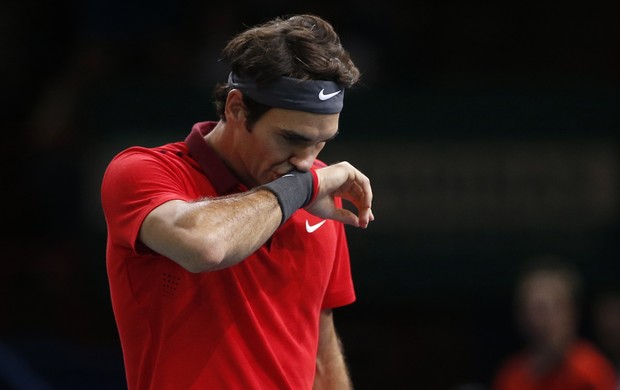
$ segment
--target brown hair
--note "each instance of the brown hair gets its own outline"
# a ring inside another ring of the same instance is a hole
[[[230,64],[232,72],[255,79],[258,84],[265,84],[278,77],[285,76],[305,80],[311,79],[333,81],[346,87],[351,87],[360,79],[360,72],[352,61],[349,54],[342,46],[339,38],[330,23],[315,15],[304,14],[285,17],[279,17],[248,29],[232,38],[222,51],[222,60]],[[230,89],[227,83],[219,83],[214,90],[216,114],[225,121],[224,110],[227,95]],[[244,102],[248,109],[248,128],[259,119],[270,107],[257,103],[244,96]]]

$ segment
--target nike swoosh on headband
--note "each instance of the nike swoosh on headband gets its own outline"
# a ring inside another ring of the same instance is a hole
[[[319,92],[318,96],[320,100],[324,101],[329,99],[337,95],[342,91],[340,90],[336,91],[336,92],[325,94],[324,93],[324,89],[323,89]]]

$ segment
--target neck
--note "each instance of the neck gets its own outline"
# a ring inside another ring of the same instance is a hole
[[[229,127],[226,122],[220,120],[213,130],[204,137],[207,144],[209,144],[228,168],[239,180],[243,184],[249,188],[253,186],[251,181],[243,174],[244,170],[239,162],[240,160],[237,155],[235,147],[234,132],[236,130]]]

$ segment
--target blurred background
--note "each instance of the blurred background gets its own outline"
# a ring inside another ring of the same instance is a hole
[[[121,350],[112,314],[105,271],[105,225],[98,190],[106,163],[121,149],[136,144],[151,146],[184,139],[193,123],[214,118],[211,97],[213,83],[226,80],[228,69],[218,61],[219,51],[231,35],[274,16],[300,12],[318,13],[332,23],[363,74],[361,84],[348,92],[339,135],[320,156],[326,163],[348,160],[372,178],[376,221],[366,230],[349,229],[353,269],[358,296],[357,303],[335,312],[356,389],[487,389],[500,362],[522,343],[513,322],[512,288],[517,272],[525,260],[538,255],[556,255],[577,266],[584,278],[586,291],[579,332],[607,350],[593,323],[593,304],[601,292],[620,285],[618,140],[620,96],[620,4],[616,1],[563,2],[547,1],[470,2],[272,1],[211,2],[191,0],[122,1],[118,0],[8,0],[0,4],[1,86],[0,102],[5,150],[2,154],[3,221],[2,248],[5,255],[0,292],[0,389],[123,389],[124,383]]]

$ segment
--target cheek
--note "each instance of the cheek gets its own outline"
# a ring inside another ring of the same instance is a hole
[[[267,145],[258,145],[254,148],[256,149],[256,154],[259,159],[259,164],[264,167],[267,167],[277,165],[287,161],[289,156],[286,152],[280,149],[274,148]]]
[[[273,146],[268,140],[260,139],[254,139],[245,146],[250,156],[254,159],[257,164],[262,165],[262,163],[271,159],[273,155]]]
[[[286,172],[290,169],[290,165],[288,161],[288,155],[280,150],[270,148],[265,145],[255,145],[253,152],[253,164],[254,174],[258,177],[261,182],[265,183],[273,180]]]

